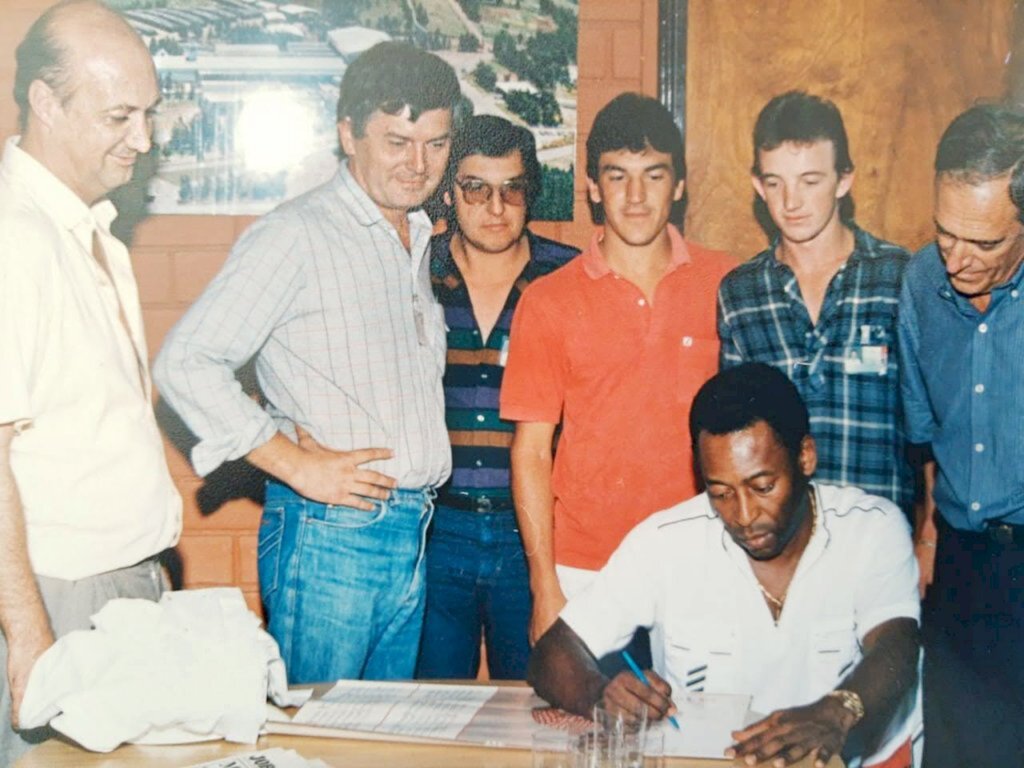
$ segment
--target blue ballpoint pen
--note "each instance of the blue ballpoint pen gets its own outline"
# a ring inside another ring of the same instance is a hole
[[[628,652],[624,650],[620,653],[634,675],[645,685],[649,685],[649,682],[646,678],[643,672],[639,666]],[[667,719],[673,725],[676,730],[681,730],[680,726],[675,716],[669,715]]]

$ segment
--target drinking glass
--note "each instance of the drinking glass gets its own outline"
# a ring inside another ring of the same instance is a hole
[[[532,737],[531,750],[533,768],[575,768],[575,752],[574,748],[575,738],[563,731],[551,730],[535,732]]]

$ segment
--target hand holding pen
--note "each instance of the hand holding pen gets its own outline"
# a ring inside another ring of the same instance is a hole
[[[602,698],[606,709],[619,710],[627,714],[636,713],[641,705],[648,707],[648,720],[667,718],[676,729],[680,727],[674,715],[676,708],[671,698],[671,686],[653,671],[643,672],[628,653],[623,652],[622,656],[631,669],[620,673],[605,687]]]

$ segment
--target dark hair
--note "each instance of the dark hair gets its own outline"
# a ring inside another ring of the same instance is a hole
[[[454,121],[461,98],[461,91],[454,70],[439,57],[407,43],[389,41],[379,43],[361,54],[346,70],[341,81],[337,106],[337,120],[351,119],[353,135],[363,137],[366,124],[373,112],[379,110],[387,114],[397,114],[409,107],[411,121],[417,120],[422,112],[437,109],[446,109],[452,112]]]
[[[527,209],[541,193],[542,183],[541,167],[537,157],[535,138],[528,128],[514,124],[504,118],[493,115],[479,115],[466,118],[453,137],[448,169],[443,186],[445,191],[452,192],[460,161],[476,154],[490,158],[504,158],[518,151],[522,162],[527,189]],[[453,205],[448,216],[450,224],[456,224]]]
[[[759,177],[763,174],[760,165],[760,151],[771,151],[784,143],[809,144],[819,141],[830,141],[833,147],[837,175],[842,176],[854,170],[847,135],[840,111],[832,101],[798,90],[793,90],[772,98],[759,113],[753,132],[753,158],[752,173]],[[772,239],[779,233],[760,197],[755,195],[755,216]],[[848,224],[854,220],[854,206],[852,195],[848,193],[839,201],[840,220]]]
[[[26,131],[30,110],[28,91],[32,82],[40,80],[47,84],[54,92],[66,98],[65,92],[72,75],[68,47],[55,31],[55,20],[67,6],[75,4],[76,0],[69,0],[50,7],[33,23],[16,50],[16,70],[14,88],[14,98],[19,110],[19,131]]]
[[[596,116],[586,143],[587,157],[587,175],[593,182],[598,180],[601,154],[621,150],[639,153],[649,147],[657,151],[671,154],[675,181],[685,180],[686,169],[682,134],[667,108],[654,98],[627,91],[615,97],[599,111]],[[591,214],[596,223],[603,223],[603,208],[598,204],[591,203]],[[678,202],[673,209],[680,207]]]
[[[798,457],[804,437],[810,434],[808,411],[796,387],[784,373],[764,363],[746,363],[720,372],[705,383],[694,398],[690,413],[690,432],[695,456],[699,457],[699,436],[703,431],[714,435],[724,435],[743,430],[761,421],[768,424],[794,462]]]
[[[848,139],[840,112],[832,101],[800,91],[794,90],[772,98],[759,113],[753,132],[754,158],[752,172],[756,175],[761,175],[759,152],[774,150],[784,143],[808,144],[823,140],[831,142],[834,148],[836,173],[841,176],[852,171],[854,167],[849,151]]]
[[[1019,218],[1024,222],[1024,113],[1017,109],[1001,105],[988,104],[972,107],[955,118],[941,137],[936,153],[935,168],[936,175],[947,174],[970,184],[985,182],[1010,173],[1010,198],[1018,210]]]

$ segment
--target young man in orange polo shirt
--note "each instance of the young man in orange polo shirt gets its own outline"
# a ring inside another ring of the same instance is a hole
[[[668,111],[655,99],[628,92],[615,98],[598,113],[587,142],[588,189],[593,218],[599,227],[586,251],[561,269],[532,283],[522,296],[513,322],[508,360],[501,395],[501,418],[517,422],[511,457],[515,507],[529,565],[533,607],[530,635],[535,642],[555,620],[568,597],[585,586],[633,526],[653,513],[696,495],[697,489],[687,429],[690,402],[702,383],[717,371],[718,342],[715,325],[715,298],[720,280],[736,263],[726,255],[686,242],[668,219],[684,192],[685,168],[681,135]],[[558,424],[562,428],[556,455],[552,443]]]

